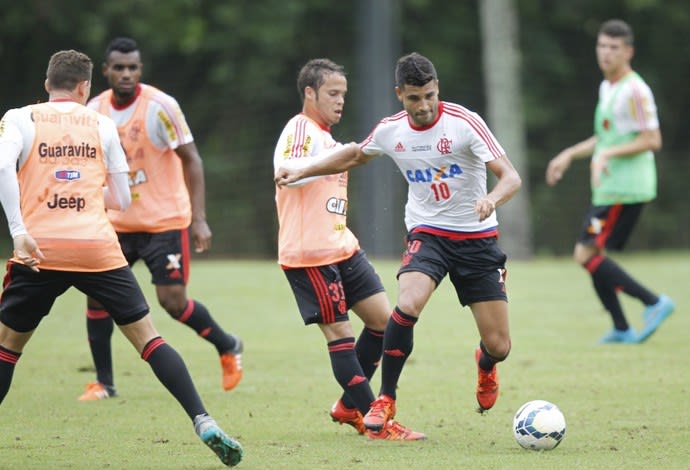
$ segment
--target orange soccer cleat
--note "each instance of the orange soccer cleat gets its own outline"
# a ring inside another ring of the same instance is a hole
[[[239,337],[234,336],[236,344],[234,349],[225,353],[220,356],[220,360],[223,373],[222,382],[223,388],[225,391],[229,391],[236,387],[243,377],[242,362],[243,343]]]
[[[375,431],[381,431],[386,424],[396,415],[396,404],[394,399],[389,396],[381,394],[371,405],[371,407],[365,416],[363,421],[366,428]]]
[[[491,370],[492,371],[486,371],[479,366],[479,361],[482,353],[481,348],[478,347],[475,352],[475,359],[477,363],[478,375],[478,380],[476,390],[476,396],[479,407],[477,411],[481,413],[488,410],[493,407],[497,399],[499,391],[498,378],[496,366],[495,364]]]
[[[414,431],[391,419],[383,427],[380,431],[367,430],[367,438],[375,440],[386,440],[409,441],[426,440],[426,435],[420,432]]]
[[[366,430],[363,421],[363,417],[359,410],[355,408],[346,408],[341,399],[338,399],[332,407],[329,413],[333,421],[342,424],[347,424],[355,428],[359,434],[364,434]]]
[[[85,392],[80,396],[78,398],[79,401],[93,401],[105,399],[116,396],[114,389],[109,390],[106,386],[98,382],[91,382],[86,385]]]

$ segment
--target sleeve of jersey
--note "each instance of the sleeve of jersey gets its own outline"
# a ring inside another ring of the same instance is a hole
[[[630,118],[630,122],[628,123],[633,131],[639,131],[651,130],[659,128],[659,124],[656,105],[650,88],[643,82],[637,80],[633,80],[629,89],[629,96],[627,101]]]
[[[506,153],[486,124],[482,118],[477,113],[468,113],[464,121],[466,124],[468,133],[469,133],[470,146],[472,153],[478,157],[485,163],[500,158]]]
[[[284,129],[279,139],[274,152],[274,171],[277,171],[280,167],[293,168],[305,168],[317,159],[326,158],[331,152],[325,153],[323,148],[322,141],[320,134],[322,131],[312,124],[310,121],[296,117],[289,122]],[[288,184],[288,187],[299,187],[319,179],[324,176],[313,176]]]
[[[4,166],[0,168],[0,201],[6,216],[10,233],[12,237],[27,233],[26,229],[24,225],[20,207],[20,198],[19,185],[16,176],[16,169]],[[3,150],[3,144],[0,143],[0,151]]]
[[[153,121],[154,128],[156,129],[155,135],[162,141],[163,146],[175,149],[180,146],[193,142],[193,136],[178,102],[171,96],[163,93],[159,93],[153,97],[148,109],[146,118],[148,126]]]
[[[86,103],[86,107],[93,110],[98,111],[99,107],[99,98],[97,97],[95,97],[91,99]]]
[[[115,123],[109,118],[103,115],[99,115],[99,132],[101,139],[101,143],[104,154],[105,163],[108,173],[125,173],[129,171],[129,167],[127,161],[117,130]]]
[[[16,165],[22,148],[21,143],[21,133],[11,121],[11,112],[8,112],[0,122],[0,203],[4,210],[11,236],[14,237],[18,235],[27,233],[26,229],[23,222],[20,205],[20,196]]]
[[[385,152],[382,146],[379,142],[381,139],[382,130],[385,124],[385,120],[381,120],[377,125],[371,132],[359,145],[363,153],[370,155],[379,155]]]

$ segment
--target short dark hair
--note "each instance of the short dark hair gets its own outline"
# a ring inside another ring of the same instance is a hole
[[[346,75],[344,67],[326,58],[318,58],[308,61],[300,70],[297,79],[297,87],[302,103],[304,100],[304,91],[306,87],[310,87],[316,91],[322,86],[326,79],[326,75],[333,74]]]
[[[400,89],[406,85],[417,86],[423,86],[432,80],[438,80],[437,73],[433,64],[430,60],[418,53],[413,52],[400,58],[397,62],[395,73],[396,84]]]
[[[105,53],[105,62],[108,62],[111,53],[115,51],[123,53],[128,53],[136,51],[140,51],[135,40],[129,37],[116,37],[110,41],[106,48]]]
[[[622,20],[618,19],[612,19],[603,23],[600,27],[598,34],[599,34],[615,38],[622,38],[626,44],[632,46],[634,43],[634,35],[632,29],[629,24]]]
[[[46,76],[51,89],[64,90],[70,91],[74,90],[78,83],[82,81],[90,81],[92,76],[93,64],[90,58],[85,54],[81,52],[73,50],[63,50],[55,53],[50,58],[46,72]]]

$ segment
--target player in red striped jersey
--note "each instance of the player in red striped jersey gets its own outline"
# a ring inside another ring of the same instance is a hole
[[[492,407],[498,395],[496,364],[507,357],[511,346],[505,285],[506,255],[497,247],[498,225],[495,209],[509,200],[521,187],[521,179],[498,142],[480,116],[459,105],[440,100],[437,73],[431,61],[416,52],[399,58],[396,68],[396,93],[405,110],[381,121],[361,144],[352,144],[307,166],[286,164],[276,172],[275,182],[280,185],[288,184],[305,177],[342,172],[384,154],[391,156],[409,185],[405,216],[408,243],[398,275],[399,291],[397,304],[385,330],[381,388],[379,396],[364,419],[366,428],[378,429],[396,414],[396,387],[405,363],[413,349],[413,329],[431,295],[446,275],[450,277],[462,306],[470,306],[480,335],[479,347],[475,351],[478,373],[476,396],[481,413]],[[487,167],[498,179],[491,191],[487,190]]]

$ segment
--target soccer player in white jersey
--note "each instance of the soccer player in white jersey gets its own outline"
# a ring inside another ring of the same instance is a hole
[[[310,176],[342,172],[384,154],[390,156],[399,167],[409,186],[405,215],[407,245],[398,274],[399,291],[397,304],[385,330],[381,391],[363,421],[367,429],[379,429],[396,414],[396,387],[403,368],[413,349],[413,329],[431,295],[448,274],[462,306],[470,306],[481,339],[475,353],[478,370],[476,394],[480,413],[490,409],[498,397],[498,381],[496,365],[508,356],[511,345],[505,284],[506,256],[497,246],[498,226],[495,209],[509,200],[521,187],[521,179],[498,142],[480,116],[459,105],[440,100],[437,73],[431,61],[416,52],[399,58],[395,71],[396,93],[405,110],[381,121],[361,144],[352,144],[307,166],[287,165],[279,169],[275,176],[276,183],[282,185]],[[498,179],[491,191],[487,190],[487,167]]]
[[[667,296],[654,293],[634,279],[606,254],[606,250],[622,250],[630,236],[645,205],[656,197],[657,183],[655,161],[653,152],[661,148],[662,140],[654,97],[650,88],[632,68],[630,62],[633,55],[633,31],[625,21],[614,19],[603,23],[599,30],[596,47],[597,60],[604,77],[599,89],[599,100],[595,114],[594,135],[562,151],[548,163],[546,175],[547,184],[556,185],[573,160],[591,156],[591,172],[592,198],[591,205],[584,218],[581,234],[574,247],[574,260],[588,271],[598,298],[612,318],[613,328],[601,338],[600,343],[631,344],[644,342],[674,310],[674,302]],[[640,301],[645,307],[643,313],[644,326],[639,333],[629,324],[618,298],[619,290]]]

